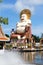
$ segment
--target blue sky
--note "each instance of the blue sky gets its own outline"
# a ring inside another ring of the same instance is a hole
[[[31,15],[32,13],[31,17],[32,25],[32,33],[35,35],[40,36],[41,34],[42,32],[43,34],[43,0],[3,0],[2,4],[1,2],[0,5],[0,16],[4,17],[8,17],[9,21],[8,19],[9,24],[7,25],[2,24],[2,27],[5,34],[8,33],[6,34],[10,34],[12,28],[16,29],[16,23],[19,22],[20,18],[19,19],[20,16],[19,15],[21,10],[26,9],[26,8],[31,10]]]

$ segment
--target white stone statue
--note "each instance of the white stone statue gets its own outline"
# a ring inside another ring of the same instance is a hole
[[[25,9],[21,11],[20,14],[20,22],[17,22],[16,29],[16,33],[12,34],[12,37],[15,37],[13,38],[17,37],[19,39],[23,38],[21,39],[31,38],[31,19],[30,21],[31,14],[30,10],[26,9]]]

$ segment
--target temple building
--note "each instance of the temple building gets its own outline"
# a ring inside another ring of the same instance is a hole
[[[43,47],[43,33],[42,33],[40,41],[40,47]]]
[[[0,28],[0,49],[3,49],[4,46],[7,41],[10,41],[10,39],[6,37],[4,33],[3,32],[1,25]]]

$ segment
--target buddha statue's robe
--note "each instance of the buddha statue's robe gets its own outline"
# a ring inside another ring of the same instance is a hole
[[[24,33],[25,32],[25,28],[26,26],[31,27],[31,20],[29,20],[22,22],[18,22],[16,28],[17,33]]]

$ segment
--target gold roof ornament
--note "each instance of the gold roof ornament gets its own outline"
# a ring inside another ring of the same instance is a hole
[[[26,14],[28,17],[29,20],[31,16],[31,11],[28,9],[23,9],[20,13],[20,19],[22,14]]]

